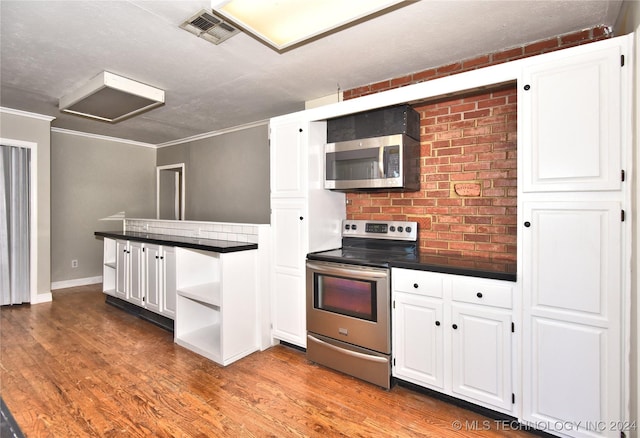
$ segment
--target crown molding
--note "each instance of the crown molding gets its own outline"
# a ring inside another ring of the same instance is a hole
[[[151,148],[156,148],[157,146],[153,144],[131,140],[108,136],[88,133],[66,129],[53,127],[51,128],[51,132],[78,136],[95,139],[116,142],[137,146]]]
[[[56,117],[49,116],[30,112],[19,110],[3,107],[0,106],[0,113],[4,113],[8,114],[15,115],[32,118],[52,122]]]
[[[238,131],[248,129],[259,126],[266,125],[269,123],[269,120],[263,120],[254,122],[223,129],[217,131],[213,131],[193,136],[167,142],[156,145],[159,148],[171,146],[204,139],[216,136]]]

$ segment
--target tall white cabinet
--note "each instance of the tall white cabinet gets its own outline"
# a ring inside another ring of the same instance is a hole
[[[629,211],[627,182],[624,176],[631,162],[623,132],[629,116],[627,102],[629,66],[623,65],[626,46],[609,40],[606,45],[594,44],[592,50],[566,51],[565,55],[524,69],[519,85],[519,111],[523,135],[518,160],[520,165],[519,224],[523,295],[522,370],[523,391],[522,416],[524,421],[559,435],[582,437],[604,436],[619,437],[621,430],[611,425],[626,419],[625,362],[628,347],[625,332],[627,321],[628,276],[622,262],[627,251],[624,236],[629,232],[624,210]],[[565,428],[565,424],[580,426]]]
[[[305,261],[307,253],[341,247],[341,222],[345,217],[345,196],[341,193],[324,190],[323,185],[324,172],[323,163],[324,145],[326,141],[326,122],[306,122],[298,117],[273,118],[270,123],[271,175],[272,283],[272,338],[306,348],[306,326]]]

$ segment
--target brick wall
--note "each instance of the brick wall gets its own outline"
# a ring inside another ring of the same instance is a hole
[[[447,100],[427,102],[413,106],[421,117],[421,179],[420,190],[416,192],[347,193],[347,219],[410,220],[419,222],[419,243],[422,251],[428,253],[469,255],[504,261],[516,261],[516,221],[517,189],[516,156],[517,112],[516,87],[511,87],[466,94]],[[603,26],[586,30],[471,59],[344,91],[345,100],[419,82],[603,39],[611,37]]]

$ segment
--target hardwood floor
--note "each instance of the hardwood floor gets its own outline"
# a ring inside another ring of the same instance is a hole
[[[55,291],[51,303],[0,308],[0,394],[26,437],[110,437],[125,436],[192,437],[290,436],[429,437],[529,437],[533,435],[398,385],[388,391],[308,362],[302,352],[282,345],[255,353],[224,368],[175,344],[172,333],[105,303],[100,284]]]

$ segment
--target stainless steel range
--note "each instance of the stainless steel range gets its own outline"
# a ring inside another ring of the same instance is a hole
[[[390,262],[397,259],[412,261],[417,258],[417,223],[402,221],[378,221],[344,220],[342,231],[342,248],[308,254],[306,267],[307,313],[307,356],[309,360],[370,382],[388,389],[391,385],[391,341]]]

